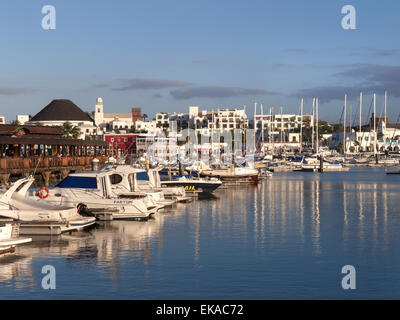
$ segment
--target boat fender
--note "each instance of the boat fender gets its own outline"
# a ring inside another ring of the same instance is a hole
[[[87,206],[84,204],[80,203],[77,207],[77,213],[80,214],[85,214],[87,211]]]
[[[48,188],[44,187],[40,188],[38,192],[38,196],[42,199],[46,199],[49,196],[50,192]]]

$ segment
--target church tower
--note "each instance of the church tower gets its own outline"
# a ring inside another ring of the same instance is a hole
[[[102,99],[100,96],[96,101],[94,117],[95,123],[98,127],[100,127],[104,120],[103,99],[102,101]]]

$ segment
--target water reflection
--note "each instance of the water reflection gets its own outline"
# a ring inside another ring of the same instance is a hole
[[[0,283],[13,281],[16,287],[33,288],[35,281],[32,264],[35,258],[47,260],[62,258],[68,264],[75,268],[84,269],[102,270],[110,273],[114,282],[118,282],[118,262],[124,260],[139,261],[146,265],[150,263],[151,240],[162,244],[162,227],[165,216],[160,214],[146,222],[125,221],[97,222],[96,227],[88,231],[73,232],[69,234],[64,234],[57,237],[43,236],[33,236],[32,243],[17,247],[14,255],[1,256],[0,261]],[[178,208],[177,213],[182,212]]]
[[[299,173],[277,174],[256,186],[236,187],[218,190],[214,198],[179,205],[147,222],[120,221],[100,222],[91,231],[66,234],[56,238],[36,237],[32,243],[18,247],[15,255],[0,258],[0,287],[21,289],[20,293],[35,290],[40,282],[36,261],[66,265],[68,270],[83,271],[99,276],[95,279],[105,282],[97,285],[118,293],[127,287],[137,289],[147,298],[162,298],[174,291],[190,290],[194,280],[198,281],[195,293],[203,288],[212,295],[213,290],[207,290],[206,283],[210,286],[228,279],[220,289],[226,293],[259,288],[260,298],[264,298],[265,290],[279,290],[262,282],[264,278],[285,280],[291,277],[298,285],[309,275],[321,273],[321,265],[337,264],[342,262],[353,263],[357,257],[361,257],[358,263],[380,263],[382,255],[397,249],[397,242],[400,219],[396,213],[400,183],[377,172],[372,178],[370,173],[350,173]],[[71,279],[71,287],[90,286],[93,280],[82,278],[78,280],[66,274],[66,279]],[[156,284],[160,296],[153,296]],[[272,273],[266,278],[265,269]],[[296,262],[304,268],[297,269]],[[285,282],[286,287],[290,287],[290,282]]]
[[[276,175],[271,179],[265,181],[252,191],[253,197],[242,197],[250,191],[241,189],[225,190],[218,203],[221,212],[229,212],[234,205],[237,209],[242,208],[248,214],[243,214],[243,221],[251,217],[253,222],[252,233],[255,246],[264,247],[267,242],[272,249],[275,241],[280,239],[281,243],[293,238],[305,247],[311,242],[313,249],[313,254],[317,256],[322,254],[323,246],[323,237],[327,238],[328,233],[332,230],[342,235],[341,244],[344,250],[351,250],[354,243],[362,250],[372,241],[373,245],[371,249],[381,248],[380,237],[388,244],[388,224],[390,220],[389,207],[393,205],[396,201],[391,190],[398,185],[383,183],[358,182],[349,178],[349,181],[342,182],[329,179],[325,180],[325,175],[315,174],[304,175],[296,173],[291,175],[286,174]],[[231,223],[232,215],[225,216],[225,222]],[[214,226],[216,233],[222,228]],[[321,234],[321,230],[325,230],[326,234]]]

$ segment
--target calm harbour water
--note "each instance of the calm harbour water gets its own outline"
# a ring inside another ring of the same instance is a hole
[[[30,244],[18,247],[15,255],[0,257],[0,299],[396,299],[400,298],[400,259],[398,254],[400,246],[400,176],[385,174],[382,168],[353,168],[350,172],[336,173],[279,173],[255,186],[218,190],[216,199],[196,201],[190,204],[183,204],[146,222],[117,221],[99,224],[91,230],[53,238],[45,237],[37,238]],[[341,268],[345,265],[354,265],[357,272],[357,290],[343,290]],[[42,277],[41,270],[44,265],[53,265],[56,269],[56,290],[43,290],[41,286]]]

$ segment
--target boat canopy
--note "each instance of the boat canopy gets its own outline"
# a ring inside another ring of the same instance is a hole
[[[96,177],[92,177],[74,176],[68,176],[58,184],[57,183],[56,187],[61,188],[74,188],[93,189],[97,189],[97,181]]]

